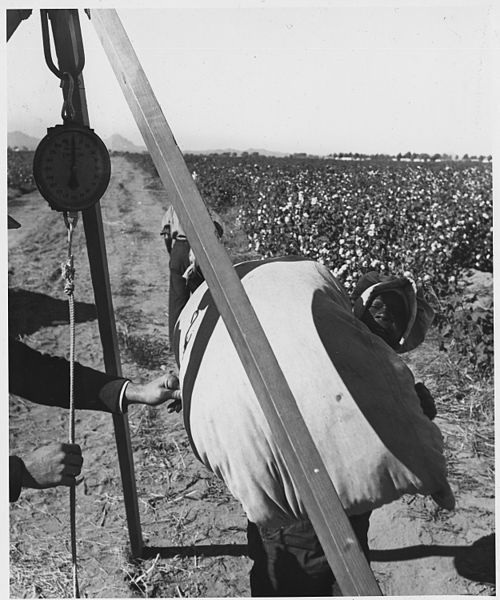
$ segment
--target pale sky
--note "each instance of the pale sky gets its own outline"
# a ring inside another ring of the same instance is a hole
[[[419,152],[461,154],[489,154],[493,152],[494,114],[493,75],[498,69],[498,27],[494,20],[493,2],[414,2],[311,2],[282,3],[263,1],[214,3],[163,3],[166,8],[133,8],[117,10],[181,150],[231,148],[242,150],[251,148],[320,154],[344,151],[371,153]],[[61,122],[62,96],[58,81],[44,62],[39,11],[34,9],[32,16],[21,24],[7,45],[7,128],[43,138],[47,128]],[[84,76],[91,127],[104,139],[117,132],[137,144],[144,144],[92,25],[82,9],[80,16],[86,56]]]

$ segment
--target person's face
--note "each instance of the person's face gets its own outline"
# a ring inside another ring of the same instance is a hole
[[[396,347],[404,332],[406,324],[406,313],[404,301],[398,293],[394,292],[384,292],[374,298],[364,315],[362,320],[366,323],[372,332],[378,335],[392,347]]]

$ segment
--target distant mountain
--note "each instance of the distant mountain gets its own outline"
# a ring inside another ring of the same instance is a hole
[[[137,153],[146,152],[146,147],[136,145],[119,134],[114,134],[104,142],[109,150],[125,152]],[[19,131],[14,131],[12,132],[8,132],[8,147],[31,150],[35,150],[41,140]]]
[[[119,134],[113,134],[112,136],[104,140],[107,148],[111,151],[137,153],[147,152],[146,146],[139,146],[130,141]],[[35,150],[40,140],[40,139],[27,135],[19,131],[8,132],[8,146],[12,148]],[[197,154],[201,155],[214,154],[235,154],[240,156],[245,152],[232,148],[221,149],[199,150],[196,151],[188,150],[183,153],[188,154]],[[248,154],[257,153],[262,156],[270,156],[283,157],[289,155],[286,153],[251,148],[245,151]]]
[[[285,153],[276,151],[269,151],[265,149],[253,149],[253,148],[246,151],[250,154],[255,152],[263,156],[269,156],[282,157],[289,156],[289,153]]]
[[[144,146],[140,146],[136,145],[127,139],[122,136],[118,134],[113,134],[112,136],[104,141],[108,149],[112,151],[124,152],[139,153],[146,152],[146,148]]]
[[[224,149],[200,150],[195,151],[193,150],[188,150],[183,153],[188,154],[196,154],[200,155],[215,154],[235,154],[241,156],[245,152],[248,154],[257,153],[262,156],[269,156],[282,157],[289,156],[289,154],[275,151],[270,151],[263,149],[255,149],[251,148],[245,151],[238,150],[231,148]]]
[[[27,135],[22,132],[18,131],[8,132],[8,147],[13,148],[25,149],[30,150],[35,150],[39,143],[40,139]]]
[[[238,155],[241,154],[241,151],[230,148],[223,149],[219,149],[199,150],[182,150],[183,154],[195,154],[199,155],[216,154],[225,154],[229,153],[230,154],[234,153]]]

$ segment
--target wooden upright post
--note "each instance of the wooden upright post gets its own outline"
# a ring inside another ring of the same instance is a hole
[[[268,421],[274,433],[288,468],[297,486],[310,518],[341,589],[345,595],[381,595],[380,590],[356,539],[334,487],[261,326],[227,254],[215,234],[212,221],[135,53],[116,11],[111,9],[90,9],[89,14],[170,199],[178,215],[203,272],[219,311],[224,321]]]
[[[121,377],[121,365],[111,293],[100,202],[90,208],[82,211],[86,242],[97,312],[100,335],[106,372]],[[129,429],[127,416],[114,414],[113,419],[124,497],[131,548],[131,552],[134,557],[141,557],[143,544]],[[58,59],[58,67],[61,72],[75,73],[76,67],[81,60],[79,54],[82,50],[80,23],[77,10],[60,9],[48,11],[54,38],[54,45]],[[74,120],[81,124],[88,126],[89,122],[83,78],[79,73],[72,102],[75,113]]]

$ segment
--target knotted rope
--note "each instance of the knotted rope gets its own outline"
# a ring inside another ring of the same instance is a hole
[[[78,218],[78,213],[74,212],[68,213],[64,212],[64,218],[68,232],[68,254],[66,262],[62,264],[62,278],[64,282],[64,292],[68,296],[70,328],[70,351],[69,364],[70,368],[69,379],[70,396],[69,417],[69,444],[75,444],[75,414],[74,397],[75,327],[74,300],[74,274],[75,274],[72,250],[72,242],[73,234]],[[73,580],[73,592],[75,598],[80,598],[79,591],[77,569],[76,528],[76,483],[70,487],[70,513],[71,545]]]

